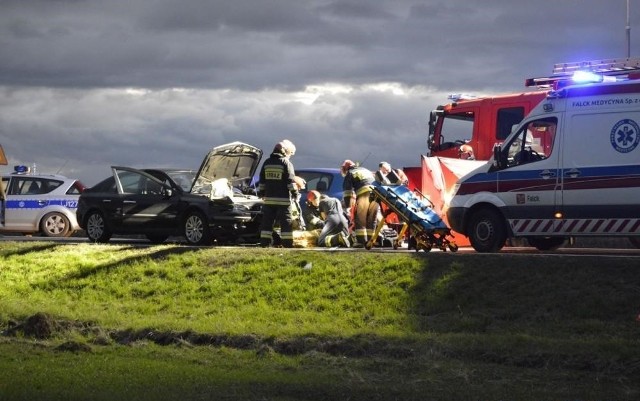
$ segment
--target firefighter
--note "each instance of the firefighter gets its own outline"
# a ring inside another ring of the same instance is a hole
[[[296,198],[292,197],[291,202],[291,212],[293,220],[292,223],[292,230],[300,230],[304,231],[306,228],[306,222],[302,213],[302,209],[300,203],[300,191],[306,189],[306,181],[302,177],[296,176],[294,178],[294,185],[296,190],[298,194]]]
[[[351,160],[345,160],[341,167],[341,172],[344,177],[343,188],[343,204],[349,216],[353,215],[353,219],[356,241],[352,246],[359,247],[365,246],[368,240],[374,233],[377,217],[379,207],[378,203],[371,199],[371,195],[372,191],[371,186],[375,181],[374,174],[366,168],[358,166]],[[351,201],[355,193],[354,214],[350,213],[353,202]]]
[[[459,147],[459,158],[465,160],[475,160],[475,156],[474,154],[473,147],[468,144],[464,144]]]
[[[310,204],[317,208],[320,213],[320,217],[324,222],[323,226],[318,238],[318,246],[332,247],[339,246],[350,247],[349,232],[349,224],[344,213],[340,200],[320,193],[312,189],[307,195],[307,199]]]
[[[287,248],[293,247],[293,237],[291,205],[292,199],[296,199],[299,195],[295,181],[295,173],[293,165],[289,160],[295,153],[296,149],[293,143],[287,139],[276,144],[270,156],[264,163],[260,172],[260,183],[258,189],[258,193],[264,200],[260,237],[260,246],[265,247],[270,245],[273,237],[272,233],[276,222],[280,226],[281,246]]]

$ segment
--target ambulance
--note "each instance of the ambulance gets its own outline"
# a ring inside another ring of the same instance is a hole
[[[457,180],[446,206],[446,215],[451,229],[468,237],[472,247],[479,252],[498,252],[508,239],[526,238],[530,245],[540,250],[552,250],[562,246],[569,237],[610,237],[629,238],[634,245],[640,245],[640,78],[640,59],[613,59],[600,61],[557,64],[551,77],[535,78],[531,82],[552,87],[546,96],[524,119],[502,143],[495,146],[491,160]]]

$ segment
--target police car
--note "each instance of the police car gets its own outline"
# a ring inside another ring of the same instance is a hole
[[[39,233],[48,237],[68,237],[80,229],[76,219],[76,210],[79,196],[85,187],[80,181],[59,175],[51,175],[33,174],[27,166],[15,166],[13,174],[3,175],[0,187],[0,233],[34,234]]]

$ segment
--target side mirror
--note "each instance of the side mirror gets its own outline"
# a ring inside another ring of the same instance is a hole
[[[501,169],[507,166],[504,159],[502,155],[502,149],[500,144],[496,144],[493,149],[493,166],[498,169]]]
[[[173,195],[173,189],[169,187],[164,187],[164,195],[167,197],[172,197]]]

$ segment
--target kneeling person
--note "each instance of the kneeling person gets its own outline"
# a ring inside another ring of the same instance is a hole
[[[318,237],[318,246],[332,247],[337,246],[341,246],[350,247],[348,226],[348,222],[343,212],[340,200],[319,193],[318,191],[313,190],[308,193],[307,198],[308,202],[317,208],[320,213],[321,217],[324,221],[324,225]]]

